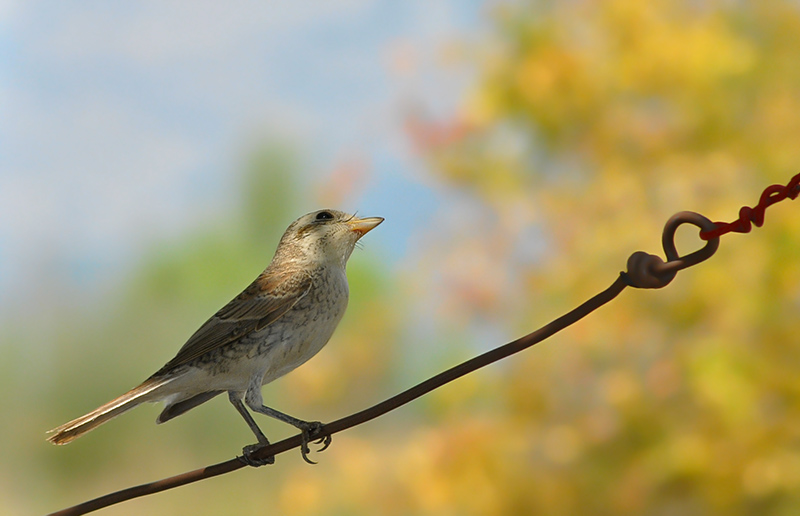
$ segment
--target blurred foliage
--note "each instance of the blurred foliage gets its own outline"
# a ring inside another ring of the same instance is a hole
[[[660,253],[660,231],[668,216],[687,208],[717,220],[731,220],[743,204],[755,204],[765,185],[787,182],[800,165],[800,12],[795,2],[772,0],[758,2],[665,0],[552,1],[496,4],[493,37],[470,54],[479,71],[474,92],[457,115],[435,131],[409,126],[439,188],[454,199],[429,222],[402,270],[393,279],[375,249],[354,255],[349,267],[351,306],[330,347],[302,368],[264,389],[266,402],[300,417],[329,420],[371,404],[472,354],[535,329],[609,285],[634,250]],[[380,420],[339,435],[316,467],[305,466],[297,454],[282,455],[274,467],[239,472],[104,510],[104,514],[516,514],[788,515],[800,512],[800,350],[796,331],[800,300],[800,219],[790,202],[769,209],[765,226],[746,236],[728,235],[711,261],[681,273],[666,290],[629,291],[591,317],[532,350],[448,386]],[[44,442],[42,432],[126,390],[170,358],[189,333],[264,268],[271,247],[300,204],[294,154],[269,147],[254,156],[243,184],[242,211],[201,232],[154,248],[122,289],[95,317],[66,313],[32,333],[12,324],[5,327],[0,370],[12,395],[3,398],[5,413],[21,415],[0,428],[9,467],[0,469],[0,513],[41,512],[229,457],[253,438],[226,401],[218,399],[159,428],[151,424],[159,409],[141,408],[56,451]],[[692,230],[679,233],[679,249],[690,250],[702,244]],[[283,424],[263,421],[265,431],[275,439],[294,433]],[[50,364],[28,350],[50,341]]]
[[[795,2],[652,1],[613,0],[604,2],[534,2],[501,6],[496,10],[497,40],[481,51],[481,80],[448,137],[423,147],[435,173],[445,185],[464,191],[493,216],[470,222],[471,235],[428,250],[426,260],[442,277],[443,296],[455,306],[443,314],[493,319],[521,334],[576,305],[611,282],[633,250],[659,251],[660,230],[669,215],[688,208],[714,219],[733,220],[742,204],[755,204],[764,186],[787,182],[800,165],[800,53],[800,13]],[[796,514],[800,509],[800,395],[797,316],[800,305],[800,221],[785,204],[768,213],[766,226],[748,237],[728,236],[712,261],[682,273],[666,290],[628,292],[598,314],[538,348],[513,360],[491,388],[504,393],[504,411],[488,433],[468,447],[474,458],[513,454],[484,471],[500,493],[484,514]],[[514,250],[529,236],[533,225],[548,244],[532,264]],[[451,485],[445,513],[467,514],[484,493],[463,496]],[[679,234],[679,247],[689,251],[703,244],[691,230]],[[448,457],[434,466],[446,477]],[[470,480],[455,477],[446,482],[466,487]]]

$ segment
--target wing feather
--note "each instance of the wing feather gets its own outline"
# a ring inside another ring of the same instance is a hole
[[[163,367],[160,372],[186,364],[203,355],[237,340],[247,334],[265,327],[279,319],[310,291],[312,282],[309,274],[293,271],[278,275],[268,269],[240,294],[221,309],[197,330],[182,347],[174,358]]]

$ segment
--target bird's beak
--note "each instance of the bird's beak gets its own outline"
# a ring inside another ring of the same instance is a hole
[[[346,222],[352,231],[359,234],[359,238],[384,221],[384,218],[380,217],[355,218]]]

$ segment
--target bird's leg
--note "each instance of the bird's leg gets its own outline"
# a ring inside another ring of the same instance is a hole
[[[243,456],[239,458],[242,462],[253,467],[257,467],[269,464],[274,464],[275,460],[274,456],[270,456],[263,459],[257,459],[252,456],[254,452],[267,446],[270,444],[268,440],[245,407],[242,401],[242,393],[233,391],[229,391],[229,398],[230,401],[245,420],[250,428],[257,437],[258,443],[243,447]]]
[[[318,434],[322,429],[322,423],[318,421],[309,422],[298,419],[264,405],[257,407],[250,406],[255,411],[267,415],[291,425],[301,430],[302,439],[301,452],[303,459],[311,465],[316,463],[308,458],[310,451],[308,444],[313,441],[324,446],[317,451],[323,451],[328,448],[332,440],[330,435],[320,437],[314,441]]]
[[[323,426],[321,422],[317,421],[309,422],[295,418],[289,415],[266,406],[262,402],[259,388],[254,395],[252,390],[248,391],[245,400],[250,408],[254,411],[274,418],[291,425],[301,430],[302,441],[301,448],[301,454],[304,460],[310,464],[317,464],[308,458],[310,451],[308,444],[312,441],[323,446],[318,451],[324,451],[331,444],[332,438],[330,435],[317,437]]]

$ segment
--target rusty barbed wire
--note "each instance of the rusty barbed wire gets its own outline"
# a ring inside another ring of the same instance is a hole
[[[764,224],[765,212],[768,207],[787,198],[794,200],[800,193],[800,174],[796,174],[786,185],[771,185],[764,190],[757,205],[753,208],[745,206],[740,209],[738,219],[730,223],[718,222],[714,223],[714,228],[710,230],[705,230],[700,233],[701,239],[708,240],[719,237],[729,232],[748,233],[752,228],[752,224],[759,228]]]
[[[662,246],[667,260],[642,251],[634,252],[627,261],[627,267],[609,287],[574,309],[528,335],[479,355],[438,374],[374,406],[322,426],[316,437],[326,437],[370,421],[402,406],[454,380],[535,345],[578,321],[615,298],[627,287],[647,289],[662,288],[669,284],[680,270],[696,265],[710,258],[718,249],[720,236],[728,232],[749,232],[751,222],[759,227],[763,224],[764,210],[769,206],[788,197],[794,200],[800,192],[800,173],[785,186],[773,185],[765,190],[758,205],[754,208],[743,207],[740,211],[740,219],[732,223],[715,223],[698,213],[686,211],[678,213],[666,222],[662,236]],[[117,491],[51,514],[50,516],[77,516],[128,500],[166,490],[234,471],[244,467],[244,463],[237,457],[224,462],[171,477]],[[677,228],[685,224],[694,225],[700,229],[699,237],[707,242],[703,248],[684,256],[678,253],[674,240]],[[302,445],[301,436],[296,435],[258,450],[252,457],[257,459],[276,455]]]

